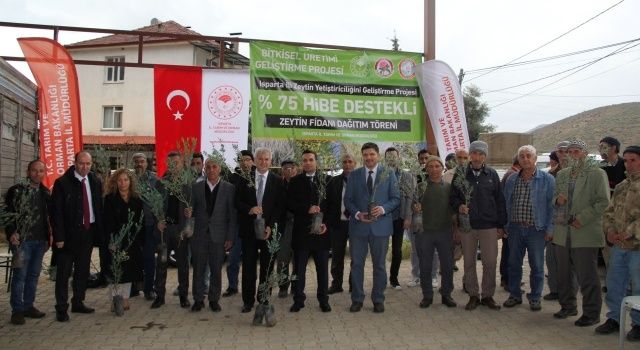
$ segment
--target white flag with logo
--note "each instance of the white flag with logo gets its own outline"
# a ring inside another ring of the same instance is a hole
[[[416,67],[416,74],[436,140],[439,154],[443,157],[459,148],[469,149],[469,138],[463,102],[463,95],[455,73],[445,62],[437,60],[430,60]]]

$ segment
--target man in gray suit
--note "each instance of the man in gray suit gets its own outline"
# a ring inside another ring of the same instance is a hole
[[[374,306],[374,312],[379,313],[384,312],[384,291],[387,282],[386,265],[385,259],[388,249],[389,237],[393,233],[392,218],[392,212],[400,205],[400,195],[395,173],[390,169],[378,164],[380,155],[378,146],[374,143],[365,143],[361,149],[364,166],[353,171],[349,177],[344,199],[346,209],[351,213],[349,225],[349,238],[350,254],[352,259],[351,272],[352,292],[351,296],[352,304],[350,308],[351,313],[361,311],[365,295],[363,287],[364,277],[364,265],[367,254],[370,248],[373,267],[373,285],[371,296]]]
[[[191,240],[191,249],[194,263],[193,282],[193,291],[194,303],[191,310],[195,312],[199,311],[204,307],[205,273],[207,263],[210,268],[208,297],[210,309],[214,312],[220,312],[219,300],[221,293],[221,272],[226,250],[230,249],[235,239],[236,227],[236,210],[234,205],[235,187],[228,182],[220,178],[222,159],[210,156],[205,163],[206,180],[195,183],[193,187],[192,206],[193,210],[192,214],[195,219],[194,228],[194,234]]]

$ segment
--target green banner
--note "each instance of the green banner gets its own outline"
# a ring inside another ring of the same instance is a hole
[[[397,51],[369,51],[312,49],[268,42],[252,42],[250,48],[251,65],[252,135],[253,140],[265,139],[334,140],[353,142],[381,141],[410,142],[424,142],[424,107],[414,72],[415,66],[421,63],[421,55]]]

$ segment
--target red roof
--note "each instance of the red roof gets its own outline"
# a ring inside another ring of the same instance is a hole
[[[100,144],[104,145],[127,144],[155,144],[155,136],[114,136],[92,135],[83,135],[83,144]]]
[[[66,45],[67,48],[77,48],[103,46],[114,46],[138,44],[138,35],[116,34]],[[171,20],[163,22],[136,29],[135,30],[139,31],[161,33],[192,35],[202,35]],[[177,40],[170,37],[154,36],[143,36],[143,42],[146,43],[174,41]]]

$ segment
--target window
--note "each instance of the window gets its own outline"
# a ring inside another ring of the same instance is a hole
[[[12,124],[6,123],[8,122],[3,122],[2,125],[2,138],[12,140],[16,140],[16,126]]]
[[[115,83],[124,81],[124,77],[125,67],[121,66],[107,66],[105,73],[105,82],[111,83]],[[125,62],[125,56],[117,56],[115,57],[106,57],[106,62]]]
[[[28,145],[34,145],[35,143],[34,133],[32,132],[27,131],[23,131],[22,138],[22,143]]]
[[[122,120],[123,106],[103,106],[103,118],[102,129],[122,129]]]

